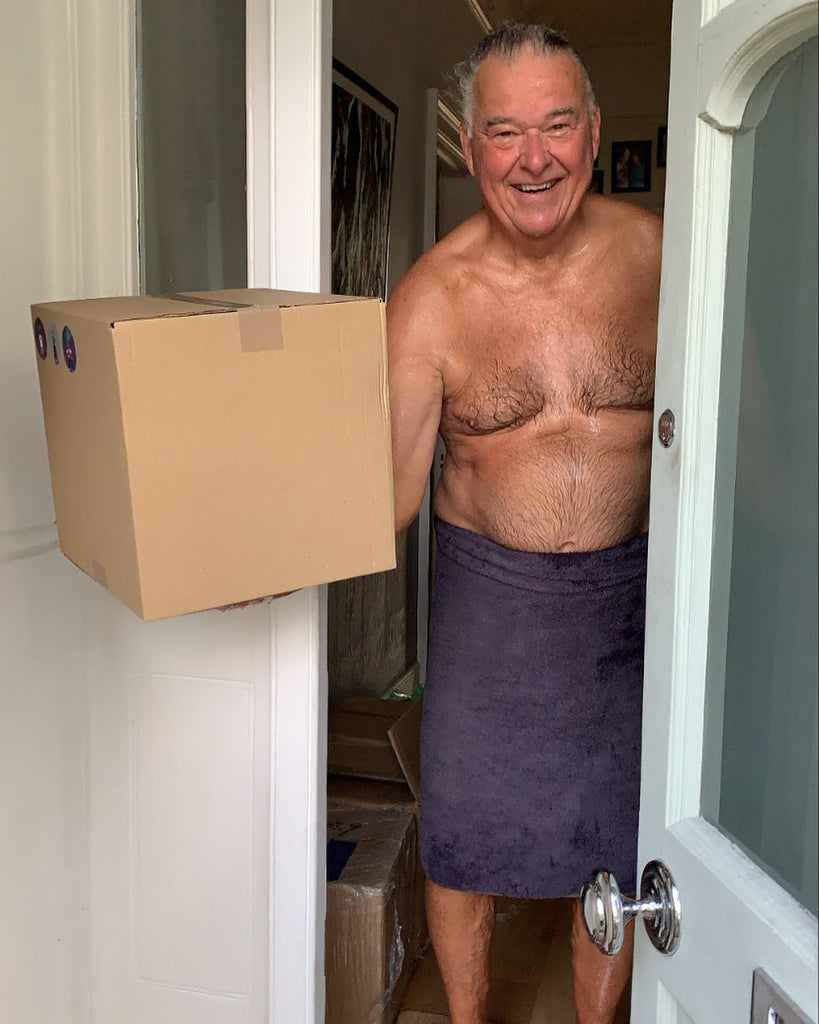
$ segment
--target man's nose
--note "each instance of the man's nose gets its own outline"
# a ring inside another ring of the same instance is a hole
[[[519,160],[521,166],[533,173],[539,173],[551,161],[551,154],[548,139],[544,133],[537,129],[530,129],[524,133]]]

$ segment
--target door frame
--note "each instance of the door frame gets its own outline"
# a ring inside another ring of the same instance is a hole
[[[328,292],[330,279],[330,107],[332,34],[332,0],[247,0],[247,72],[248,286]],[[326,901],[326,827],[327,605],[326,586],[299,591],[270,605],[271,645],[270,972],[269,1020],[318,1024],[324,1020],[324,928]]]

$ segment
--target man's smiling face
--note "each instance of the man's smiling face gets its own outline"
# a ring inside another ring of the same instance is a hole
[[[546,237],[570,221],[586,194],[599,145],[600,131],[599,109],[590,114],[584,74],[571,54],[539,55],[527,47],[509,61],[494,55],[482,62],[474,78],[473,133],[471,138],[462,125],[461,139],[469,171],[477,178],[488,211],[505,233],[534,239]]]

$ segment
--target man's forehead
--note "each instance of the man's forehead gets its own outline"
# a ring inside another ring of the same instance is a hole
[[[573,105],[553,108],[543,112],[542,119],[544,122],[563,117],[572,118],[579,116],[579,108]],[[519,123],[520,119],[513,114],[501,114],[486,117],[481,123],[480,127],[486,129],[503,124],[514,124]]]
[[[497,92],[515,92],[529,81],[533,88],[537,82],[548,88],[565,87],[583,92],[584,88],[583,73],[573,54],[561,52],[545,54],[537,53],[528,47],[509,58],[494,54],[489,55],[477,69],[474,81],[474,96],[479,102]]]

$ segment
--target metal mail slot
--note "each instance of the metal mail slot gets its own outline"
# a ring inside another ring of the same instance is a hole
[[[814,1024],[807,1017],[794,1007],[768,976],[760,969],[756,969],[753,976],[752,1004],[750,1024]]]

